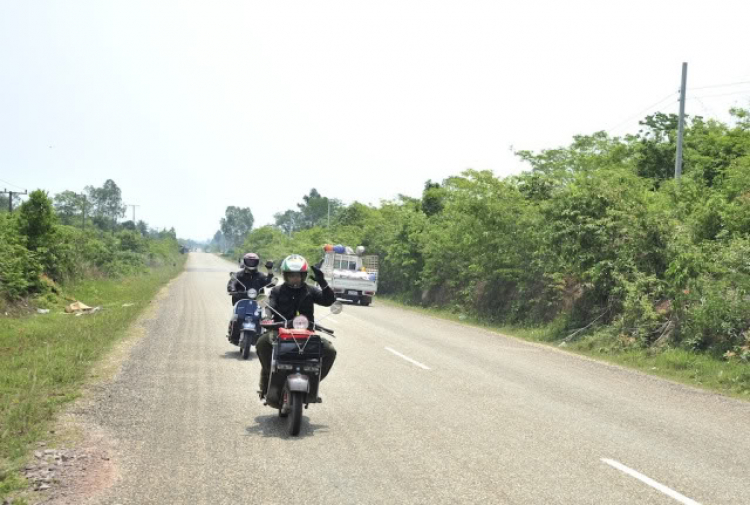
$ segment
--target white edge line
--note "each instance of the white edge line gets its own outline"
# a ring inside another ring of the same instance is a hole
[[[630,468],[614,460],[605,458],[601,458],[601,461],[641,481],[665,494],[686,505],[699,505],[701,504],[677,492]]]
[[[427,366],[400,353],[389,347],[385,347],[386,350],[417,366],[426,370],[430,370],[431,369]]]

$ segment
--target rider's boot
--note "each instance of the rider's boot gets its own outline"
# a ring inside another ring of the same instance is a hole
[[[265,370],[261,368],[258,393],[261,400],[263,400],[268,389],[268,373],[265,373]]]

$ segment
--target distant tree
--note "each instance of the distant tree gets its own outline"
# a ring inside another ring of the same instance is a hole
[[[129,220],[123,222],[119,224],[119,227],[124,230],[137,231],[137,227],[135,223],[131,220]]]
[[[300,225],[301,215],[300,213],[293,210],[288,210],[282,213],[278,213],[274,214],[275,222],[275,227],[287,234],[289,234],[298,229]]]
[[[316,226],[325,226],[328,221],[329,212],[332,219],[334,218],[336,213],[342,206],[342,201],[335,199],[331,199],[324,197],[313,187],[308,195],[304,195],[302,203],[297,204],[299,211],[298,229],[307,229]]]
[[[225,217],[221,219],[220,225],[221,231],[229,244],[233,247],[242,244],[248,233],[252,230],[254,219],[252,212],[249,208],[243,208],[232,206],[228,206],[225,212]]]
[[[146,222],[142,220],[139,220],[136,224],[136,229],[140,232],[143,237],[148,236],[149,232],[149,230],[148,226]]]
[[[367,206],[358,202],[354,202],[350,205],[339,209],[336,214],[335,224],[345,226],[364,226],[375,211]]]
[[[225,241],[224,236],[221,230],[217,230],[214,235],[209,244],[209,249],[213,251],[217,251],[222,252],[224,248]]]
[[[54,196],[54,207],[57,214],[63,224],[82,226],[83,220],[84,205],[86,205],[86,196],[78,194],[72,191],[66,190]]]
[[[96,224],[105,229],[114,229],[118,219],[124,216],[126,208],[123,204],[121,190],[113,180],[108,179],[100,189],[92,186],[86,186],[85,189],[92,207],[92,215]]]
[[[425,184],[422,199],[422,211],[428,216],[440,213],[443,208],[443,200],[445,195],[445,191],[439,183],[434,183],[429,179]]]

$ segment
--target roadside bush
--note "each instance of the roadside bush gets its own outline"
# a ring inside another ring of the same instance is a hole
[[[42,287],[40,276],[43,270],[41,263],[37,260],[36,256],[25,247],[24,241],[18,231],[15,216],[5,213],[0,213],[0,291],[7,300],[17,300],[32,292],[39,291]]]
[[[746,333],[750,327],[750,241],[745,238],[735,238],[724,244],[707,244],[704,248],[702,258],[710,258],[710,263],[704,263],[686,287],[676,298],[679,321],[679,338],[682,344],[688,348],[702,351],[709,350],[718,355],[722,354],[746,343]]]

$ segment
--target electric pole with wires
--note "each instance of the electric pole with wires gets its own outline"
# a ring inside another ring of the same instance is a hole
[[[679,117],[675,170],[675,179],[679,182],[682,172],[683,139],[686,90],[687,68],[687,62],[683,62],[682,67],[682,73],[680,95]]]
[[[13,209],[13,199],[14,195],[27,195],[27,191],[26,190],[22,192],[14,191],[10,191],[6,189],[5,189],[0,193],[4,193],[9,195],[9,212],[12,213]]]
[[[135,218],[135,209],[136,207],[140,207],[140,205],[127,204],[125,205],[132,208],[132,221],[134,225],[136,223]]]

